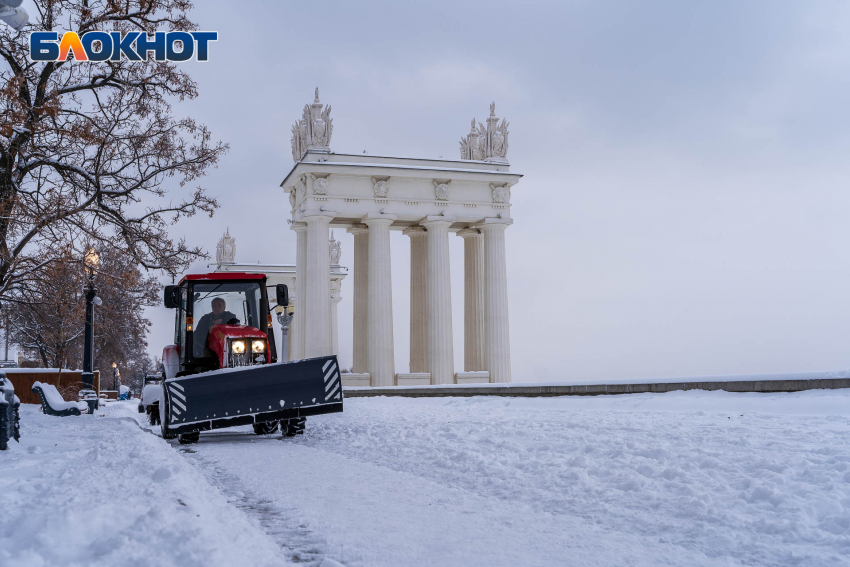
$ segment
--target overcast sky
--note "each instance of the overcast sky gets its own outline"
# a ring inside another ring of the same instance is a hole
[[[458,157],[458,142],[472,118],[485,119],[490,101],[511,124],[510,169],[525,176],[512,191],[514,225],[506,231],[514,381],[654,377],[850,369],[850,265],[847,222],[850,209],[850,4],[842,2],[494,2],[198,2],[193,16],[202,29],[220,32],[207,63],[185,63],[200,83],[201,98],[178,106],[231,145],[231,151],[203,182],[224,206],[212,219],[196,217],[177,226],[173,232],[212,251],[227,226],[237,241],[237,262],[295,263],[294,234],[288,229],[289,199],[278,186],[292,166],[289,128],[319,85],[323,102],[333,105],[334,151],[424,157]],[[408,371],[409,239],[396,232],[392,235],[396,369]],[[462,368],[462,240],[451,237],[456,370]],[[344,282],[340,316],[341,363],[351,366],[351,277]],[[173,334],[171,312],[152,309],[151,352],[158,354]],[[352,266],[352,236],[336,231],[343,244],[343,265]]]

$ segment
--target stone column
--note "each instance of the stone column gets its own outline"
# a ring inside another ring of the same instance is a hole
[[[428,348],[427,285],[427,261],[428,257],[427,238],[427,232],[424,227],[411,226],[402,233],[410,237],[411,245],[410,296],[410,359],[409,372],[414,373],[423,373],[428,372]]]
[[[428,216],[421,224],[427,228],[427,297],[429,318],[428,325],[428,364],[432,384],[450,384],[454,382],[450,268],[449,253],[448,230],[455,219],[442,216]]]
[[[305,358],[306,302],[307,223],[299,222],[293,224],[292,228],[296,233],[297,237],[296,260],[296,276],[294,293],[295,297],[295,306],[294,319],[290,330],[291,344],[291,359],[295,360]]]
[[[464,239],[464,371],[479,371],[486,370],[486,345],[485,338],[484,267],[483,236],[478,229],[471,228],[460,231],[456,234]]]
[[[369,238],[368,227],[364,224],[356,224],[349,228],[348,232],[354,234],[354,267],[353,316],[353,373],[368,373],[368,269]]]
[[[338,341],[338,305],[341,300],[341,280],[331,280],[330,284],[331,296],[331,326],[332,348],[332,353],[335,355],[339,355]]]
[[[332,346],[330,323],[331,323],[331,314],[329,244],[329,225],[336,213],[323,212],[304,217],[307,227],[306,290],[300,286],[302,292],[306,291],[306,330],[305,357],[310,358],[331,354]]]
[[[506,261],[505,246],[505,229],[513,222],[510,220],[487,218],[480,226],[484,238],[485,326],[487,366],[491,382],[511,382],[511,374]]]
[[[371,385],[377,387],[392,386],[395,381],[392,306],[391,261],[389,227],[398,217],[394,214],[379,214],[371,213],[361,219],[368,227],[368,298],[367,303],[368,319],[368,371],[371,377]]]

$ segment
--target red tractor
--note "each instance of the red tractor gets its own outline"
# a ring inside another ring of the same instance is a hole
[[[343,411],[343,401],[338,361],[334,355],[278,364],[265,275],[229,272],[185,276],[177,285],[165,287],[164,307],[176,309],[174,343],[163,350],[164,375],[159,400],[146,400],[160,424],[164,439],[178,437],[181,443],[197,443],[201,431],[251,424],[256,434],[272,434],[279,426],[285,437],[303,433],[307,416]],[[288,290],[284,284],[275,287],[277,305],[288,306]]]

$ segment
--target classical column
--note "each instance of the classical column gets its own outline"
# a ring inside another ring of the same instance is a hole
[[[409,372],[414,373],[421,373],[428,372],[428,338],[427,327],[428,323],[427,310],[427,261],[428,257],[427,238],[427,232],[424,227],[412,226],[402,232],[410,237],[411,247],[410,292],[410,357]]]
[[[469,228],[460,231],[456,234],[464,239],[464,371],[479,371],[486,370],[486,348],[484,322],[485,315],[484,292],[484,268],[483,237],[479,229]]]
[[[364,224],[356,224],[349,228],[348,232],[354,234],[354,267],[353,316],[353,373],[368,373],[368,280],[369,228]]]
[[[292,224],[292,228],[296,233],[297,238],[296,253],[296,274],[294,294],[295,298],[295,306],[294,319],[290,330],[291,344],[291,359],[296,360],[305,358],[306,305],[307,224],[302,222]]]
[[[427,295],[429,319],[428,324],[428,368],[431,374],[431,384],[450,384],[454,382],[450,268],[449,253],[448,230],[454,219],[443,216],[428,216],[421,224],[427,228]]]
[[[363,223],[368,226],[368,298],[367,302],[368,340],[368,372],[371,374],[371,386],[393,386],[395,379],[392,307],[391,265],[389,226],[398,218],[396,214],[381,214],[371,213],[363,218]]]
[[[310,358],[331,354],[332,349],[331,330],[331,314],[329,244],[329,225],[336,213],[324,212],[303,217],[307,227],[306,290],[300,286],[302,292],[306,291],[306,330],[305,357]]]
[[[480,226],[484,238],[485,326],[487,366],[491,382],[511,382],[510,348],[505,241],[505,229],[513,222],[510,220],[487,218]]]
[[[341,280],[336,279],[330,281],[331,299],[331,326],[332,348],[332,354],[339,355],[338,342],[338,305],[341,300]]]

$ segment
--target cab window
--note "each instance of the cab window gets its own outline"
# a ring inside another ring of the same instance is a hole
[[[196,359],[212,355],[208,350],[208,339],[210,330],[217,325],[245,325],[259,329],[261,324],[260,311],[261,289],[258,283],[242,283],[224,282],[219,284],[213,283],[196,284],[193,289],[193,317],[194,321],[193,346],[193,353]]]

